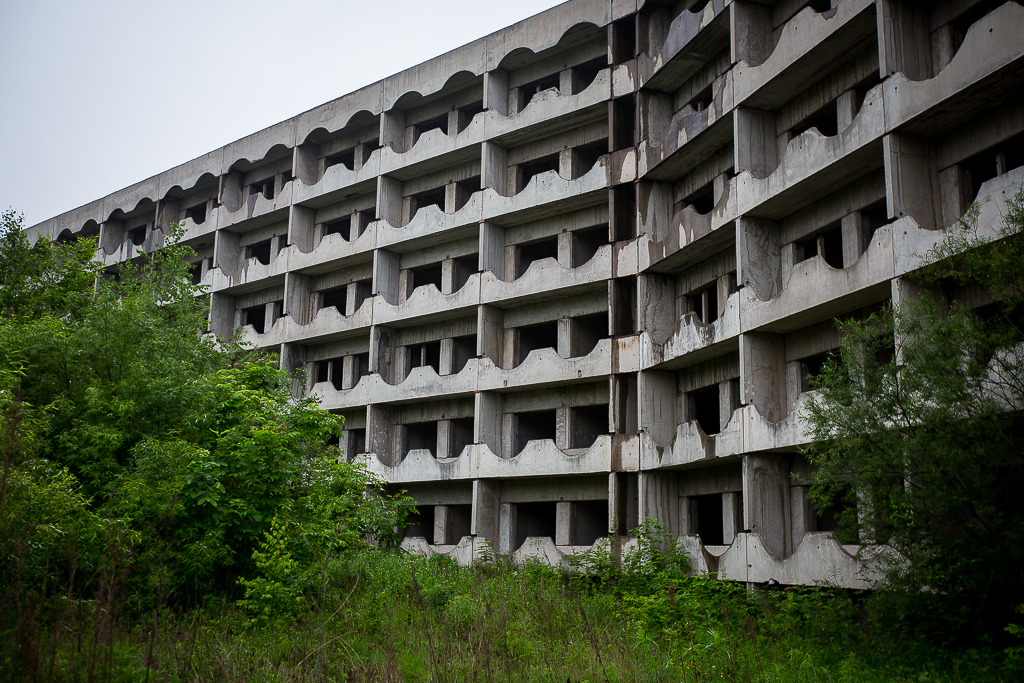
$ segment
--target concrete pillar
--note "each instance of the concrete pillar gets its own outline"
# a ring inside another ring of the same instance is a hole
[[[241,259],[241,250],[238,234],[221,229],[215,232],[213,262],[213,268],[220,268],[224,275],[231,277],[235,275],[239,267]]]
[[[928,8],[910,0],[879,0],[877,12],[879,43],[879,57],[880,73],[883,78],[896,73],[903,73],[912,81],[926,80],[932,77],[930,28],[928,22]]]
[[[868,246],[866,242],[867,232],[867,219],[865,215],[858,211],[843,217],[841,221],[843,256],[843,267],[847,268],[855,264]]]
[[[790,514],[790,502],[789,467],[785,455],[775,454],[748,455],[743,458],[743,474],[744,528],[758,534],[764,547],[777,558],[787,557],[790,553],[792,538]]]
[[[503,311],[493,306],[483,305],[478,308],[477,356],[489,358],[496,367],[502,367],[502,352],[504,332],[503,321]]]
[[[640,417],[639,423],[643,429],[658,446],[664,447],[669,445],[674,437],[679,421],[676,411],[677,406],[676,393],[676,375],[671,372],[652,370],[646,370],[639,373],[638,386]]]
[[[663,343],[674,334],[676,320],[675,303],[675,280],[672,276],[654,273],[641,273],[637,279],[639,328],[648,332],[655,343]]]
[[[576,69],[571,68],[560,71],[559,75],[559,90],[562,95],[574,95],[578,93],[580,89],[580,80],[579,75]]]
[[[303,253],[308,253],[316,248],[317,244],[314,240],[314,229],[315,211],[310,208],[294,204],[289,207],[287,240],[289,244],[293,244]]]
[[[716,279],[717,309],[717,316],[720,317],[724,315],[728,299],[736,290],[735,273],[729,273]]]
[[[381,379],[392,382],[396,351],[393,333],[388,328],[381,326],[373,326],[371,330],[371,336],[369,352],[369,371],[380,375]]]
[[[226,211],[231,212],[238,211],[242,205],[242,174],[236,170],[232,170],[227,173],[220,176],[219,180],[218,197],[219,202],[223,205]]]
[[[432,537],[432,541],[434,545],[444,545],[449,544],[451,521],[448,506],[439,505],[434,507],[434,527]]]
[[[572,531],[574,525],[575,507],[573,503],[568,501],[560,501],[556,503],[556,519],[555,544],[559,546],[567,546],[573,544]]]
[[[571,268],[575,265],[572,260],[573,247],[573,233],[568,231],[562,231],[557,236],[557,262],[564,268]]]
[[[739,144],[734,145],[734,167],[737,173],[748,170],[755,178],[766,178],[777,168],[779,161],[778,148],[779,142],[777,138],[775,117],[774,113],[738,106],[733,117],[735,139]]]
[[[311,278],[294,272],[287,272],[285,276],[283,315],[290,316],[298,325],[307,325],[310,321],[310,296]]]
[[[577,347],[576,342],[576,325],[574,320],[570,318],[562,318],[557,321],[557,352],[560,357],[565,358],[572,358],[576,356]]]
[[[454,287],[457,273],[455,260],[450,258],[442,259],[441,266],[442,271],[441,278],[441,293],[447,295],[451,294],[455,291]]]
[[[975,199],[970,194],[971,187],[962,167],[958,163],[939,172],[940,201],[941,213],[941,227],[948,227],[954,224],[965,213],[967,206]]]
[[[883,137],[887,204],[890,220],[910,215],[924,229],[937,229],[942,215],[936,150],[930,140],[901,133],[891,133]]]
[[[382,175],[378,177],[376,201],[376,217],[387,222],[394,227],[401,227],[402,223],[403,200],[402,193],[403,182],[391,177]]]
[[[561,406],[555,409],[556,421],[555,444],[560,450],[566,450],[572,447],[572,435],[574,427],[573,413],[571,408],[565,406]]]
[[[664,472],[646,471],[639,473],[638,488],[640,517],[641,521],[651,518],[655,519],[667,528],[670,534],[675,537],[679,532],[678,474],[674,472]]]
[[[762,333],[742,333],[740,337],[740,365],[741,401],[743,405],[753,405],[763,417],[772,422],[778,422],[788,415],[786,398],[785,379],[785,345],[783,336]]]
[[[490,188],[502,196],[511,196],[514,192],[509,193],[507,184],[508,154],[507,150],[492,142],[486,141],[482,145],[481,172],[481,185],[483,189]]]
[[[723,543],[726,545],[731,545],[735,538],[736,534],[742,532],[743,528],[742,507],[742,494],[737,492],[722,493],[723,534]]]
[[[768,220],[741,217],[736,220],[737,265],[737,281],[742,286],[750,286],[761,301],[769,300],[781,294],[783,285],[782,256],[778,224]]]
[[[516,505],[511,503],[500,503],[498,539],[498,553],[503,555],[511,553],[518,549],[515,545],[516,541],[517,522]]]
[[[837,129],[840,133],[846,130],[856,116],[858,104],[857,102],[858,96],[856,89],[851,89],[841,94],[837,99]]]
[[[382,296],[384,300],[393,305],[397,305],[399,301],[400,270],[400,256],[396,253],[381,249],[374,250],[372,288],[373,294]]]
[[[660,243],[667,239],[673,229],[673,188],[672,184],[649,181],[641,181],[635,185],[635,206],[622,208],[621,220],[639,220],[636,230],[640,234],[646,234],[655,242]],[[620,217],[618,207],[609,206],[610,220],[613,221]],[[620,188],[612,188],[611,201],[620,202]],[[615,241],[623,239],[618,228],[612,230],[612,235]]]
[[[218,292],[211,292],[210,297],[209,326],[211,331],[222,341],[226,341],[233,336],[235,324],[234,320],[235,308],[235,300],[233,296]]]
[[[445,213],[454,213],[466,203],[472,193],[470,189],[459,183],[455,182],[450,182],[445,187],[445,200],[443,209]]]
[[[499,552],[499,521],[501,517],[500,502],[500,481],[473,480],[471,534],[478,539],[486,540],[495,552]]]
[[[932,74],[939,74],[952,60],[956,53],[958,47],[956,39],[956,30],[950,21],[931,33],[931,52]]]
[[[679,522],[679,535],[685,535],[690,536],[697,535],[698,528],[697,523],[697,517],[696,500],[688,496],[680,496],[678,508]]]
[[[281,302],[277,301],[273,301],[266,304],[265,309],[265,320],[263,333],[268,333],[282,315],[282,309]]]
[[[358,365],[357,360],[354,356],[348,355],[343,357],[342,364],[342,390],[348,390],[355,386],[358,382]]]
[[[518,415],[510,413],[503,413],[501,416],[501,449],[500,458],[509,459],[517,455],[517,450],[521,444],[518,443]]]
[[[609,531],[623,536],[635,529],[639,522],[638,495],[638,474],[634,472],[610,472],[609,477]]]
[[[394,108],[381,114],[379,139],[381,146],[390,146],[396,153],[402,153],[406,151],[405,143],[406,141],[406,111]]]
[[[435,452],[437,459],[457,457],[460,454],[453,452],[452,429],[452,421],[448,419],[437,421],[437,436]]]
[[[737,388],[737,383],[731,380],[727,380],[719,383],[719,415],[720,429],[724,431],[731,419],[734,411],[739,407],[739,400]]]
[[[645,89],[637,93],[637,119],[639,139],[649,141],[653,144],[661,144],[667,134],[674,111],[674,107],[671,95],[649,91]]]
[[[300,144],[293,148],[293,162],[292,167],[294,176],[306,185],[311,185],[317,183],[318,146],[314,144]]]
[[[440,347],[439,370],[438,374],[442,376],[453,374],[454,354],[454,340],[449,337],[440,340]]]
[[[760,65],[770,56],[774,49],[772,18],[770,8],[747,0],[733,2],[730,15],[731,59],[733,63],[743,62],[751,66]]]
[[[500,279],[506,279],[505,264],[505,232],[503,228],[487,221],[481,221],[479,237],[479,272],[490,271]]]
[[[805,392],[803,372],[803,365],[801,361],[792,361],[786,363],[785,370],[785,392],[787,411],[789,414],[795,409],[801,393]]]
[[[559,152],[559,167],[558,172],[560,177],[571,181],[579,177],[579,153],[574,149],[566,149]]]
[[[483,94],[483,105],[485,109],[492,110],[502,116],[508,116],[508,95],[509,91],[508,84],[508,73],[501,69],[495,69],[484,73]]]
[[[810,530],[812,520],[809,502],[807,495],[807,486],[790,486],[790,499],[792,526],[792,535],[791,548],[794,553],[802,541],[805,534]]]
[[[124,222],[116,220],[109,220],[100,224],[100,233],[98,239],[98,247],[103,249],[107,255],[111,255],[118,251],[123,243],[125,238]]]
[[[480,391],[475,393],[474,443],[484,445],[496,456],[502,457],[502,434],[503,428],[502,419],[502,398],[500,394],[492,392]]]

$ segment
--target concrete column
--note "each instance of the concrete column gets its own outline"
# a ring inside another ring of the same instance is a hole
[[[764,455],[748,455],[743,458],[744,527],[759,536],[764,547],[778,558],[787,557],[790,553],[792,539],[789,492],[789,467],[785,455],[768,454]]]
[[[354,315],[358,309],[361,302],[358,301],[359,291],[359,283],[351,283],[346,286],[346,306],[343,315],[348,316]]]
[[[509,92],[508,85],[508,73],[501,69],[495,69],[484,73],[483,104],[485,109],[492,110],[502,116],[508,116],[508,96]]]
[[[866,242],[867,230],[867,218],[859,211],[843,216],[841,223],[843,254],[843,267],[847,268],[855,264],[868,246]]]
[[[478,308],[477,347],[477,356],[489,358],[496,367],[502,367],[502,349],[504,342],[503,311],[493,306],[483,305]]]
[[[519,270],[520,254],[518,246],[510,245],[504,249],[504,271],[506,275],[505,281],[513,281],[519,277]]]
[[[109,220],[100,224],[100,233],[98,239],[98,247],[103,249],[107,255],[111,255],[118,251],[123,243],[125,238],[124,222],[116,220]]]
[[[403,197],[401,205],[402,207],[401,213],[400,226],[405,226],[413,219],[418,209],[418,203],[416,198],[410,196],[408,197]]]
[[[381,114],[379,139],[382,146],[390,146],[396,153],[402,153],[406,151],[405,143],[406,141],[406,111],[394,108]]]
[[[457,182],[449,182],[445,188],[445,200],[443,209],[445,213],[454,213],[467,202],[471,194],[469,189]]]
[[[498,553],[503,555],[511,553],[517,550],[516,544],[517,517],[516,505],[511,503],[500,503],[498,539]]]
[[[315,211],[310,208],[294,204],[289,207],[287,240],[289,244],[294,244],[303,253],[309,253],[318,245],[314,240],[314,227]]]
[[[610,472],[609,477],[609,530],[617,534],[624,535],[634,530],[639,522],[637,472]]]
[[[382,379],[391,382],[393,375],[396,351],[393,333],[388,328],[381,326],[373,326],[371,330],[371,341],[369,351],[369,371],[380,375]]]
[[[837,129],[840,133],[846,130],[856,116],[858,103],[857,104],[858,95],[855,89],[851,89],[841,94],[837,100]]]
[[[731,57],[733,63],[744,62],[751,66],[760,65],[770,56],[774,49],[771,9],[751,1],[744,1],[733,2],[730,15]]]
[[[763,417],[773,422],[781,421],[788,413],[786,400],[785,379],[785,345],[783,336],[762,333],[742,333],[740,337],[740,363],[741,401],[743,405],[753,405]]]
[[[451,294],[455,291],[454,286],[456,278],[456,265],[454,259],[448,258],[442,260],[441,265],[442,272],[441,277],[441,293],[447,295]]]
[[[678,508],[679,522],[679,534],[688,536],[697,535],[697,508],[695,499],[688,496],[680,496]]]
[[[357,360],[354,356],[348,355],[343,357],[342,364],[342,389],[346,390],[350,389],[356,385],[358,381],[358,367]]]
[[[479,237],[479,272],[490,271],[501,280],[506,280],[505,261],[505,232],[503,228],[487,221],[481,221]]]
[[[719,383],[719,413],[720,429],[724,431],[731,419],[734,411],[739,407],[738,397],[736,389],[736,383],[730,380]]]
[[[806,486],[790,486],[790,499],[792,522],[792,537],[791,547],[794,553],[802,541],[804,536],[811,528],[812,519]]]
[[[376,218],[385,220],[394,227],[400,227],[402,223],[402,212],[403,208],[402,193],[402,181],[383,175],[378,177],[376,204]]]
[[[572,260],[573,233],[568,231],[557,234],[557,260],[560,266],[564,268],[570,268],[574,267]]]
[[[787,412],[792,413],[799,399],[800,394],[805,390],[803,379],[803,365],[801,361],[792,361],[786,363],[785,370],[785,392]]]
[[[738,106],[734,115],[734,139],[741,143],[734,145],[734,167],[737,173],[748,170],[757,178],[766,178],[777,168],[779,161],[775,117],[774,113]]]
[[[364,233],[369,223],[369,214],[364,211],[354,211],[351,218],[350,237],[350,241],[354,241]]]
[[[374,453],[382,463],[389,467],[398,464],[393,455],[393,436],[394,426],[391,408],[387,406],[368,405],[367,410],[366,447],[368,453]]]
[[[957,47],[955,36],[955,29],[952,23],[947,23],[931,33],[931,51],[932,73],[937,74],[943,70],[952,60],[956,53]]]
[[[454,137],[468,125],[469,121],[464,111],[457,109],[455,109],[448,112],[448,121],[447,125],[448,131],[447,135],[450,137]]]
[[[513,196],[524,190],[525,184],[521,165],[511,165],[507,167],[506,176],[506,196]]]
[[[502,369],[509,370],[518,366],[524,359],[519,357],[519,335],[518,330],[512,328],[503,330],[501,357],[503,360]]]
[[[555,444],[559,449],[564,450],[571,448],[571,442],[574,425],[572,409],[565,406],[561,406],[555,409],[556,419],[556,425]]]
[[[218,200],[228,212],[234,212],[239,210],[242,205],[242,174],[236,170],[232,170],[219,177]]]
[[[736,290],[735,285],[735,273],[729,273],[716,279],[717,297],[717,314],[719,318],[724,315],[728,299]]]
[[[736,492],[728,492],[722,494],[723,526],[723,543],[726,545],[731,545],[735,538],[736,534],[743,530],[742,506],[741,502],[742,498],[740,493]]]
[[[574,149],[567,149],[559,152],[559,166],[558,173],[563,179],[572,180],[576,179],[579,175],[579,153]]]
[[[559,546],[567,546],[573,544],[572,531],[574,525],[575,507],[573,503],[568,501],[560,501],[556,503],[556,521],[555,544]]]
[[[660,243],[667,239],[673,229],[673,186],[668,183],[641,181],[635,185],[635,206],[629,206],[628,197],[622,198],[620,188],[612,188],[611,201],[615,204],[622,203],[625,198],[625,206],[620,210],[618,206],[609,206],[610,221],[638,220],[637,213],[639,213],[639,223],[636,230],[641,234],[646,234],[654,241]],[[615,241],[619,241],[623,238],[619,229],[613,226],[612,235]]]
[[[310,321],[310,296],[311,278],[294,272],[287,272],[285,276],[283,315],[290,316],[298,325],[307,325]]]
[[[668,446],[674,438],[679,418],[676,413],[677,404],[676,395],[676,378],[674,373],[665,371],[647,370],[639,374],[638,387],[640,414],[639,423],[657,445],[663,447]]]
[[[382,296],[384,300],[393,305],[397,305],[399,301],[400,270],[400,256],[396,253],[381,249],[374,250],[372,290],[373,294]]]
[[[942,215],[936,151],[934,144],[929,140],[901,133],[891,133],[883,137],[887,202],[890,220],[910,216],[924,229],[937,229]]]
[[[647,140],[655,144],[659,144],[664,140],[669,128],[674,111],[674,107],[671,95],[649,91],[645,89],[637,93],[637,117],[639,140]]]
[[[454,352],[454,341],[451,337],[440,339],[439,374],[443,376],[452,374],[453,370]]]
[[[781,293],[783,284],[782,275],[782,257],[778,224],[773,221],[740,217],[736,221],[737,263],[737,281],[742,286],[749,286],[762,301],[770,300]]]
[[[509,193],[507,184],[508,154],[506,149],[492,142],[486,141],[482,145],[481,172],[481,185],[483,189],[490,188],[502,196],[511,196],[515,192]]]
[[[639,499],[640,520],[654,518],[668,528],[670,535],[677,535],[679,531],[678,474],[674,472],[657,472],[650,471],[639,473],[638,487]]]
[[[578,93],[580,81],[578,73],[576,69],[571,68],[560,71],[559,75],[559,90],[562,95],[574,95]]]
[[[410,269],[403,269],[399,271],[398,300],[399,305],[406,302],[414,290],[415,279],[413,273]]]
[[[576,329],[575,321],[570,318],[562,318],[557,321],[558,325],[557,334],[557,352],[560,357],[565,358],[571,358],[576,356]]]
[[[234,320],[235,308],[235,300],[233,296],[218,292],[211,292],[210,297],[209,326],[211,331],[222,341],[226,341],[233,336],[235,324]]]
[[[499,521],[501,516],[500,503],[500,481],[473,480],[471,534],[478,539],[486,540],[495,552],[499,552]]]
[[[958,163],[939,172],[939,177],[941,216],[942,227],[948,227],[954,224],[965,213],[967,206],[975,199],[970,194],[971,187],[962,167]]]
[[[880,72],[883,78],[896,73],[903,73],[912,81],[926,80],[932,77],[931,52],[931,41],[928,20],[929,9],[911,0],[879,0],[877,14],[879,42],[879,58]]]
[[[671,337],[675,329],[675,280],[673,276],[653,273],[641,273],[637,279],[639,328],[648,332],[655,343],[661,344]]]
[[[235,275],[239,267],[241,259],[241,248],[239,242],[239,235],[226,230],[220,229],[215,232],[213,263],[213,268],[220,268],[223,274],[230,277]]]
[[[495,456],[502,457],[503,422],[502,411],[502,395],[492,392],[481,391],[475,393],[474,443],[486,446]]]
[[[295,177],[306,185],[311,185],[317,183],[318,146],[314,144],[300,144],[293,148],[293,162],[292,167]]]
[[[451,420],[446,419],[437,421],[437,438],[435,452],[437,459],[456,457],[459,453],[453,453],[452,434],[452,424]]]

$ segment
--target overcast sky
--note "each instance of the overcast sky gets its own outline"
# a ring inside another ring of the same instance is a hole
[[[0,0],[0,99],[0,208],[12,207],[25,213],[26,225],[32,225],[103,196],[556,5],[559,0],[363,0],[200,0],[155,3],[142,0]]]

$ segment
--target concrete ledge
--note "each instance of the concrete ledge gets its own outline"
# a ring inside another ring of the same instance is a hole
[[[587,204],[577,201],[582,196],[610,187],[610,176],[609,155],[603,155],[587,173],[575,180],[566,180],[553,171],[544,172],[533,177],[523,190],[512,197],[504,197],[488,187],[484,192],[484,219],[493,221],[501,225],[513,224],[560,213]]]
[[[730,295],[726,302],[724,313],[711,324],[703,324],[694,313],[686,314],[677,319],[674,334],[660,344],[646,332],[641,335],[641,356],[640,361],[642,369],[649,369],[666,362],[705,350],[709,351],[713,348],[727,341],[737,339],[740,332],[740,314],[743,291],[737,291]],[[706,354],[699,354],[687,359],[698,363]]]
[[[281,254],[288,252],[287,256],[291,270],[299,272],[313,269],[320,272],[332,267],[341,267],[347,263],[370,261],[377,241],[377,231],[380,221],[369,224],[360,236],[353,241],[346,240],[342,235],[336,233],[325,236],[311,252],[304,253],[294,244],[282,250]]]
[[[452,233],[460,228],[470,228],[473,234],[477,234],[477,226],[483,215],[483,191],[478,191],[473,193],[463,207],[452,213],[446,213],[434,204],[417,211],[413,218],[407,225],[399,227],[393,226],[385,219],[377,221],[377,248],[391,248],[402,243],[415,241],[423,243],[440,243],[452,238]]]
[[[518,367],[508,370],[497,368],[489,358],[480,359],[478,390],[499,390],[525,387],[536,388],[582,381],[590,381],[596,378],[610,375],[612,371],[612,340],[607,338],[598,341],[597,345],[585,356],[574,358],[561,358],[554,349],[549,348],[533,350],[526,358]]]
[[[471,395],[477,389],[481,360],[474,358],[469,360],[464,368],[458,373],[447,375],[439,375],[429,366],[413,368],[403,382],[394,385],[387,382],[378,374],[365,375],[350,389],[337,390],[330,382],[315,383],[310,393],[320,396],[320,407],[329,410],[337,410],[374,404],[382,404],[434,398],[443,396],[449,398],[464,395]]]
[[[663,44],[657,54],[652,57],[645,54],[640,55],[638,65],[642,87],[668,90],[689,77],[712,56],[707,53],[711,46],[722,40],[729,41],[729,17],[724,12],[732,0],[712,0],[700,11],[683,10],[671,23]]]
[[[317,182],[308,186],[300,181],[291,183],[297,186],[293,192],[293,200],[296,205],[315,199],[322,205],[329,203],[332,195],[343,195],[343,190],[367,181],[373,181],[379,173],[381,150],[377,149],[372,152],[362,167],[357,170],[351,170],[343,164],[337,164],[328,168]]]
[[[430,450],[411,450],[398,465],[392,467],[384,464],[375,453],[358,454],[357,460],[365,465],[368,471],[381,477],[389,483],[433,482],[459,480],[473,480],[476,476],[476,450],[478,446],[468,444],[456,458],[438,459],[431,455]]]
[[[398,305],[392,305],[381,296],[374,296],[373,325],[400,322],[405,326],[417,324],[428,318],[435,320],[452,318],[464,315],[476,314],[474,309],[480,302],[480,273],[470,275],[465,285],[458,291],[447,295],[443,294],[433,285],[418,286],[406,301]]]
[[[725,427],[720,433],[708,436],[695,420],[678,425],[672,441],[667,447],[661,447],[645,432],[641,432],[640,438],[641,448],[641,469],[646,471],[693,464],[714,459],[738,455],[744,453],[744,423],[741,410],[736,410]]]
[[[456,545],[438,545],[430,544],[424,537],[413,537],[403,539],[401,547],[408,552],[428,557],[440,556],[452,559],[462,566],[468,566],[472,563],[475,556],[475,538],[471,536],[464,536]]]
[[[523,450],[517,455],[507,459],[495,454],[485,445],[477,445],[476,450],[477,461],[476,474],[478,478],[496,479],[522,477],[565,476],[612,472],[612,435],[605,434],[598,437],[594,444],[588,448],[569,452],[561,450],[549,439],[529,441]]]
[[[551,566],[568,567],[570,559],[574,556],[596,547],[607,544],[607,539],[599,539],[593,546],[556,546],[553,540],[549,537],[528,537],[517,550],[512,553],[513,562],[521,565],[531,561],[540,561]]]
[[[554,298],[546,294],[557,292],[558,297],[570,296],[577,291],[592,290],[606,285],[604,281],[612,278],[612,245],[607,244],[599,247],[593,257],[584,264],[573,268],[565,268],[554,258],[545,258],[532,262],[524,274],[513,281],[502,280],[489,270],[481,273],[480,292],[480,303],[485,304],[501,303],[506,307]]]

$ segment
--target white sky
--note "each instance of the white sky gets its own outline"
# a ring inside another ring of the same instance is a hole
[[[26,225],[32,225],[103,196],[556,5],[560,0],[275,0],[180,0],[160,3],[143,0],[0,0],[0,209],[10,207],[25,213]]]

